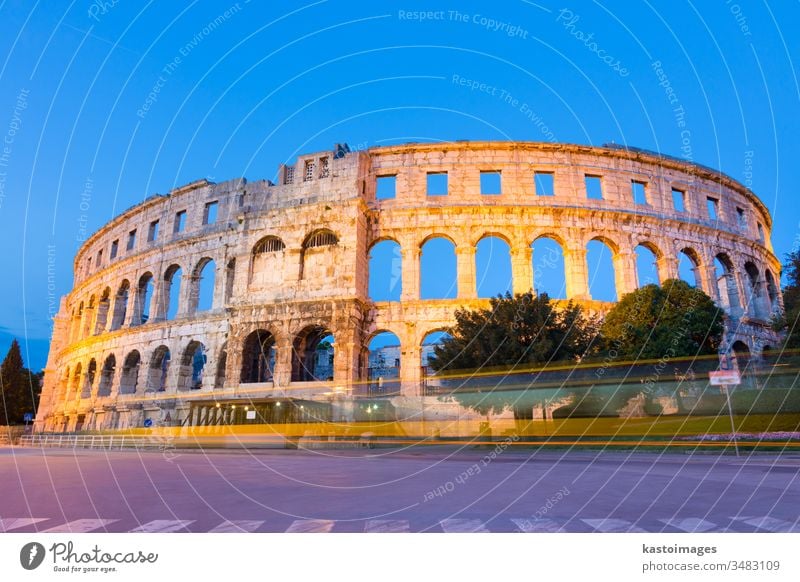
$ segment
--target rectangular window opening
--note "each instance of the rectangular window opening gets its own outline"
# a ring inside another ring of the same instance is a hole
[[[159,220],[155,220],[150,223],[148,233],[148,242],[152,242],[157,240],[159,227]]]
[[[588,199],[603,200],[602,183],[602,179],[600,176],[587,174],[585,177],[585,183],[586,195]]]
[[[763,225],[760,223],[757,224],[759,240],[763,244],[765,240],[765,234]]]
[[[117,257],[119,246],[119,240],[117,239],[112,242],[110,252],[110,258],[113,259]]]
[[[103,250],[101,249],[97,251],[96,259],[96,263],[95,267],[98,268],[102,265],[102,262]]]
[[[675,211],[680,212],[685,212],[686,208],[685,197],[685,192],[681,190],[673,188],[672,193],[673,207]]]
[[[135,229],[131,231],[130,231],[128,236],[127,247],[126,247],[128,251],[132,250],[135,248],[136,240],[136,231]]]
[[[427,195],[432,196],[447,195],[448,191],[448,176],[447,172],[431,172],[427,174]]]
[[[708,215],[711,220],[718,220],[718,200],[711,197],[707,197],[707,205]]]
[[[217,219],[218,207],[218,201],[213,201],[205,204],[203,219],[203,225],[210,225],[215,223]]]
[[[387,175],[385,176],[377,176],[376,181],[376,199],[380,200],[387,199],[394,199],[396,196],[396,175]]]
[[[637,205],[647,205],[646,183],[640,181],[632,180],[632,191],[634,203]]]
[[[186,223],[186,211],[182,210],[175,214],[174,226],[173,233],[179,233],[184,231]]]
[[[482,195],[500,195],[502,192],[502,186],[501,171],[480,171],[480,191]]]
[[[536,196],[555,196],[554,187],[554,174],[551,172],[535,172],[534,177]]]
[[[737,217],[738,225],[741,229],[746,229],[747,225],[745,211],[743,208],[737,207],[736,209],[737,213]]]

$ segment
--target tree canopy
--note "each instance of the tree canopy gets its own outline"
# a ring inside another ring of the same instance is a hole
[[[574,360],[584,355],[590,348],[597,331],[597,323],[594,318],[587,317],[580,306],[570,302],[562,307],[556,307],[546,294],[535,295],[530,292],[513,296],[509,293],[492,298],[489,309],[471,310],[464,308],[455,312],[456,325],[450,330],[450,335],[435,347],[428,363],[436,371],[472,369],[503,366],[523,366],[553,361]]]
[[[40,376],[29,371],[24,366],[19,343],[14,339],[5,358],[0,366],[0,425],[18,424],[23,422],[24,412],[35,412],[40,390]]]
[[[601,329],[604,351],[615,352],[616,357],[643,359],[700,355],[716,353],[722,340],[723,330],[723,311],[702,291],[681,280],[669,279],[660,286],[651,284],[625,295],[605,316]]]
[[[783,296],[785,315],[775,324],[778,331],[787,331],[786,348],[800,348],[800,249],[786,255],[784,270],[787,283],[783,290]]]

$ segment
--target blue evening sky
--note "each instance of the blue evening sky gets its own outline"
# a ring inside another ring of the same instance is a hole
[[[772,241],[779,257],[790,251],[797,236],[800,123],[797,73],[800,9],[796,2],[684,2],[618,1],[554,3],[548,1],[460,2],[169,2],[8,0],[0,4],[0,133],[4,142],[0,158],[0,267],[2,271],[0,353],[14,336],[22,340],[24,360],[37,370],[45,364],[52,315],[72,283],[72,260],[81,240],[118,213],[148,196],[203,177],[218,181],[235,177],[274,178],[278,165],[301,153],[327,149],[342,141],[354,148],[409,141],[513,139],[597,144],[613,142],[655,150],[718,168],[753,187],[776,217]],[[502,249],[493,244],[479,252],[479,292],[490,293],[505,289],[509,282]],[[609,259],[599,248],[591,257],[597,284],[613,278],[601,275]],[[431,250],[428,258],[447,273],[447,249]],[[423,282],[423,292],[447,293],[450,285]],[[554,296],[563,290],[550,280],[541,281]],[[597,295],[614,291],[600,284]]]

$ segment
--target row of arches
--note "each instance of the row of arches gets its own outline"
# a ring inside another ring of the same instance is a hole
[[[473,264],[466,264],[453,240],[444,235],[433,235],[420,244],[416,281],[419,299],[451,299],[461,296],[459,284],[473,284],[461,276],[460,269],[474,269],[475,295],[481,299],[515,291],[514,275],[531,273],[528,285],[519,285],[520,290],[530,288],[558,299],[574,298],[581,287],[579,279],[585,278],[586,298],[614,302],[621,295],[648,284],[656,284],[668,278],[679,278],[694,286],[702,289],[734,316],[748,315],[765,320],[780,308],[777,280],[769,269],[760,270],[754,260],[747,260],[738,271],[727,253],[718,253],[710,264],[705,264],[700,253],[690,246],[683,247],[675,257],[670,257],[651,241],[642,242],[635,247],[631,258],[624,256],[613,242],[603,237],[596,237],[588,241],[586,248],[565,250],[563,239],[545,234],[531,243],[529,263],[531,271],[520,268],[518,254],[505,238],[495,235],[483,236],[475,246]],[[377,241],[369,250],[369,296],[375,301],[400,301],[404,297],[417,297],[414,289],[407,295],[403,289],[403,274],[412,272],[403,266],[404,252],[397,240],[387,238]],[[706,271],[713,271],[713,276],[706,276]]]
[[[212,258],[204,257],[199,260],[187,277],[180,263],[172,263],[156,277],[151,270],[143,273],[133,287],[128,279],[122,280],[114,292],[108,286],[97,296],[92,294],[88,300],[80,302],[72,311],[69,333],[70,342],[77,341],[86,337],[130,326],[144,325],[148,322],[170,320],[181,314],[190,314],[212,310],[215,306],[216,264]],[[228,280],[232,283],[232,271],[235,266],[235,259],[226,266],[229,273]]]

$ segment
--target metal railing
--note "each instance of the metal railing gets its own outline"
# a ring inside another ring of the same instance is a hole
[[[30,435],[23,435],[18,442],[18,446],[33,447],[40,447],[102,449],[108,450],[129,448],[162,450],[174,448],[174,444],[170,438],[159,436],[109,435],[54,434],[42,433]]]

